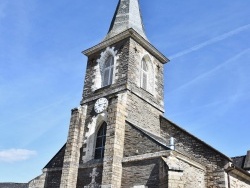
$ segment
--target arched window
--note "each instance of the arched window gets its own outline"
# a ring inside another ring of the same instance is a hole
[[[96,140],[95,153],[95,159],[103,159],[104,157],[104,152],[105,148],[106,136],[107,124],[105,121],[101,126],[98,131]]]
[[[146,90],[148,90],[148,76],[149,78],[148,71],[148,65],[145,59],[146,58],[143,58],[141,64],[141,87]]]
[[[103,88],[105,86],[107,86],[112,84],[113,77],[114,61],[114,57],[111,55],[109,55],[104,64],[103,69],[103,80],[102,84]]]

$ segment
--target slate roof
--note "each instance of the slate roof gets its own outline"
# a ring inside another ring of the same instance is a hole
[[[44,168],[52,168],[63,167],[63,163],[65,150],[66,148],[66,144],[63,145],[63,146],[56,154],[47,164]]]
[[[242,156],[232,157],[233,163],[234,165],[238,167],[243,169],[244,167],[244,166],[246,155]]]
[[[133,124],[128,121],[126,121],[127,123],[133,127],[141,132],[155,142],[164,147],[168,150],[170,150],[169,146],[167,145],[167,141],[163,138],[155,135],[149,132],[148,132],[145,130]]]
[[[248,150],[247,155],[232,157],[233,163],[234,165],[245,170],[250,170],[250,150],[249,152]]]
[[[216,149],[200,139],[189,132],[178,125],[174,123],[168,119],[163,116],[160,116],[161,125],[164,125],[162,124],[166,123],[175,127],[182,132],[194,139],[198,142],[209,148],[219,154],[226,159],[230,161],[232,161],[232,159]]]
[[[0,188],[28,188],[28,184],[26,183],[0,183]]]
[[[144,28],[142,20],[141,13],[138,0],[119,0],[117,7],[110,26],[108,33],[105,39],[106,40],[113,37],[118,34],[130,28],[132,28],[145,39],[147,40],[147,38],[144,31]]]
[[[247,153],[244,165],[244,169],[249,170],[250,170],[250,149]]]

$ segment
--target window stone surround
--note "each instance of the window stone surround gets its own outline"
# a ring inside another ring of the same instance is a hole
[[[87,154],[82,157],[82,162],[85,163],[93,159],[94,159],[95,150],[96,138],[97,131],[98,131],[103,122],[107,122],[107,113],[105,110],[103,113],[99,114],[98,115],[93,117],[87,126],[88,128],[88,132],[86,132],[85,137],[84,144],[86,144],[86,148],[83,149],[83,153],[84,152]]]
[[[118,63],[117,60],[119,57],[117,55],[118,50],[115,50],[115,47],[107,47],[105,51],[101,53],[101,57],[98,59],[97,60],[97,64],[94,68],[94,72],[95,78],[93,81],[92,91],[94,91],[98,89],[102,88],[103,74],[104,65],[107,59],[110,55],[113,56],[114,60],[113,73],[113,77],[112,84],[114,84],[116,82],[117,78],[117,76],[115,76],[117,72],[117,71],[116,67],[118,66],[117,63]]]

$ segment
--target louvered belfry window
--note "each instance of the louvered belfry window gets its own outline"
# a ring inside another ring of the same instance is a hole
[[[143,57],[141,65],[141,87],[146,90],[147,90],[148,84],[148,67],[147,63]]]
[[[106,86],[110,85],[112,84],[113,76],[114,63],[114,59],[112,55],[110,55],[105,62],[103,70],[103,87]]]
[[[106,136],[107,124],[105,121],[101,126],[98,131],[96,140],[95,153],[95,159],[103,159],[104,157],[104,152],[105,148]]]

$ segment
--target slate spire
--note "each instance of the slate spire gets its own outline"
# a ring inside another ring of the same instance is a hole
[[[147,38],[145,34],[140,9],[138,0],[119,0],[117,7],[110,26],[109,31],[105,39],[106,40],[130,28],[132,28],[145,39],[147,40]]]

